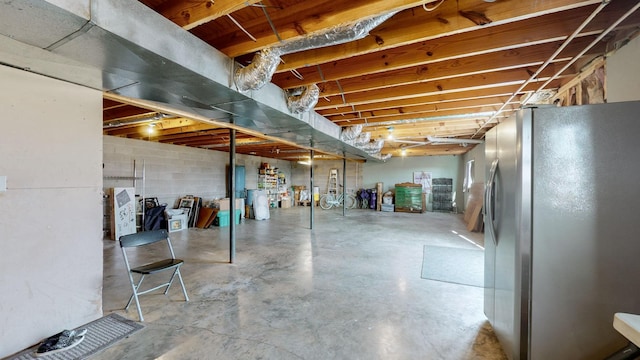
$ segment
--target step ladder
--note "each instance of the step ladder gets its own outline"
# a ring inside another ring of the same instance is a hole
[[[338,194],[338,169],[330,169],[327,187],[327,194],[331,194],[336,195]]]

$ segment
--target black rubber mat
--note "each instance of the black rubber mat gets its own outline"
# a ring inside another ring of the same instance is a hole
[[[84,359],[110,346],[120,340],[131,335],[145,326],[116,314],[110,314],[78,328],[79,329],[86,328],[87,332],[82,342],[76,346],[67,350],[50,354],[36,356],[35,352],[38,347],[38,345],[23,351],[9,358],[11,360],[27,360],[31,359],[56,360],[67,360]]]

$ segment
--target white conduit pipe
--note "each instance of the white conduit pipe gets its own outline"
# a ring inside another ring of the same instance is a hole
[[[538,69],[535,73],[530,76],[529,79],[524,82],[495,113],[495,114],[485,121],[481,126],[471,137],[472,139],[488,124],[497,117],[516,96],[545,69],[548,64],[552,62],[589,23],[610,3],[610,0],[604,0],[579,26],[563,43]],[[554,80],[560,73],[557,73],[548,80],[545,85]],[[577,57],[573,58],[577,60]],[[585,52],[589,49],[587,48]]]
[[[468,114],[448,115],[428,117],[410,119],[400,120],[395,120],[383,122],[375,122],[363,124],[359,124],[362,126],[367,127],[388,126],[393,125],[410,124],[423,122],[436,121],[450,120],[463,119],[476,119],[482,117],[488,117],[496,114],[493,110],[488,112],[472,113]]]
[[[558,76],[574,63],[581,57],[590,49],[603,39],[604,37],[629,16],[640,8],[640,1],[637,4],[622,16],[610,26],[595,39],[576,56],[552,77],[543,84],[537,91],[541,90],[551,82],[554,78]]]

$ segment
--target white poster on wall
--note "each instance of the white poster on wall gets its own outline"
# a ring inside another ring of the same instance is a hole
[[[427,194],[431,193],[432,179],[432,174],[429,172],[424,171],[420,171],[418,172],[414,172],[413,175],[413,183],[422,185],[422,193]]]
[[[112,215],[111,223],[112,237],[113,240],[118,240],[121,236],[136,233],[136,220],[135,201],[134,188],[113,188],[111,197]]]

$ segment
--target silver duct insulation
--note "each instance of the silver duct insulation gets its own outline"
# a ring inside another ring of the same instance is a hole
[[[369,154],[373,154],[380,153],[384,145],[384,140],[382,139],[377,139],[379,140],[372,141],[365,145],[360,147],[359,148]]]
[[[381,154],[371,155],[373,156],[380,160],[384,161],[387,160],[392,157],[392,154],[388,153],[386,154]]]
[[[345,128],[343,128],[341,133],[340,135],[340,139],[345,142],[352,144],[355,140],[361,133],[363,128],[363,124],[359,124],[357,125],[352,126]]]
[[[260,51],[255,54],[251,64],[246,67],[237,69],[234,74],[234,82],[240,91],[256,90],[261,88],[267,83],[271,81],[272,77],[281,61],[280,57],[281,53],[275,49],[267,48]]]
[[[280,56],[291,53],[329,46],[337,45],[348,42],[358,40],[367,36],[370,30],[376,27],[397,13],[391,11],[390,13],[360,21],[352,24],[340,25],[302,37],[282,42],[280,45],[264,49],[256,53],[250,65],[244,68],[237,69],[234,74],[234,82],[240,91],[256,90],[260,88],[270,81],[280,62]]]
[[[397,12],[391,12],[386,14],[371,18],[362,20],[355,23],[338,25],[319,32],[314,33],[303,37],[284,42],[276,47],[281,51],[281,55],[329,46],[337,45],[361,39],[367,36],[371,30],[378,26],[393,16]]]
[[[314,108],[318,101],[320,93],[319,87],[315,84],[312,84],[301,88],[303,89],[300,93],[300,88],[295,89],[298,91],[291,92],[287,97],[287,106],[289,110],[293,113],[297,114],[310,111]]]
[[[370,142],[371,138],[371,133],[369,132],[362,132],[355,140],[355,145],[356,147],[360,147],[364,146]]]

